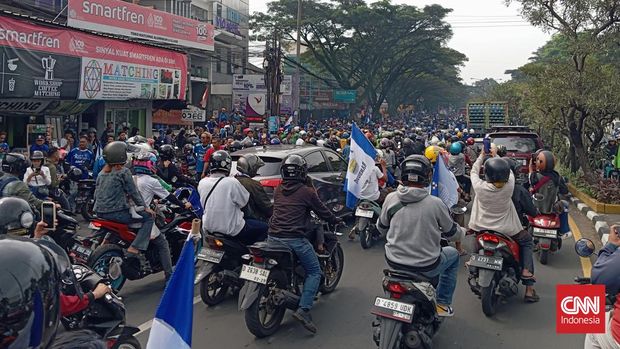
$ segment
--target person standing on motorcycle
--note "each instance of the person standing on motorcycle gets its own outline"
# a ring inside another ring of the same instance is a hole
[[[98,217],[104,219],[126,224],[132,223],[136,221],[130,213],[129,208],[128,195],[136,206],[145,207],[139,214],[142,218],[138,221],[142,223],[131,246],[127,248],[127,252],[136,256],[143,262],[144,258],[140,253],[148,248],[152,227],[154,223],[153,217],[155,213],[146,205],[133,180],[131,172],[125,165],[127,161],[127,144],[119,141],[114,141],[104,147],[103,154],[106,164],[99,174],[96,182],[94,210]]]
[[[246,213],[246,217],[264,221],[268,221],[272,214],[273,210],[273,206],[262,185],[258,182],[252,179],[252,178],[256,176],[258,171],[264,164],[263,160],[255,154],[248,154],[240,157],[237,163],[237,169],[238,173],[234,176],[243,186],[248,191],[250,195],[248,203],[245,208]]]
[[[198,186],[198,190],[204,211],[202,219],[203,227],[207,232],[225,234],[247,245],[265,240],[267,236],[267,223],[255,219],[245,218],[242,210],[248,203],[250,197],[249,193],[238,180],[229,176],[231,171],[232,157],[225,151],[220,150],[213,153],[209,163],[209,176],[202,179]]]
[[[620,349],[620,268],[617,267],[620,265],[620,223],[615,223],[610,227],[610,231],[607,243],[598,253],[598,257],[592,268],[591,275],[591,284],[605,284],[607,295],[612,296],[615,301],[612,310],[606,312],[606,333],[586,334],[585,338],[584,349]]]
[[[314,298],[317,293],[322,275],[320,265],[312,244],[306,238],[307,230],[310,226],[310,211],[314,211],[319,217],[335,225],[341,222],[320,200],[316,191],[309,182],[307,175],[308,170],[306,161],[299,155],[293,154],[287,156],[284,160],[281,167],[282,184],[276,188],[274,193],[273,214],[269,222],[269,240],[283,243],[293,250],[305,271],[305,277],[303,289],[298,309],[293,316],[302,323],[307,330],[313,333],[317,332],[316,326],[313,322],[310,313],[313,304]]]
[[[512,200],[515,183],[515,178],[511,171],[511,167],[507,160],[499,157],[491,157],[484,161],[487,157],[491,155],[482,152],[474,163],[470,174],[472,183],[472,188],[475,193],[469,225],[470,229],[478,232],[488,230],[497,231],[514,239],[519,245],[524,267],[522,271],[521,280],[534,280],[533,267],[533,257],[532,253],[533,245],[532,238],[528,230],[524,230],[520,219]],[[535,291],[533,285],[526,285],[524,301],[530,303],[539,302],[539,297]],[[485,179],[480,178],[479,174],[483,161],[484,167]]]
[[[451,304],[456,285],[459,259],[459,252],[452,246],[441,247],[441,237],[459,241],[464,232],[452,219],[448,209],[440,198],[431,196],[429,188],[433,175],[433,166],[427,158],[421,155],[410,155],[401,164],[401,180],[403,185],[399,186],[397,191],[389,194],[386,198],[379,218],[377,222],[377,228],[381,233],[386,235],[385,256],[388,265],[392,268],[421,274],[429,278],[439,276],[439,282],[437,290],[437,312],[439,316],[448,317],[454,314]]]

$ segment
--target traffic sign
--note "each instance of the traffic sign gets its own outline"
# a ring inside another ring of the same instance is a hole
[[[356,101],[356,90],[334,90],[334,96],[333,98],[334,102],[347,103],[355,103]]]

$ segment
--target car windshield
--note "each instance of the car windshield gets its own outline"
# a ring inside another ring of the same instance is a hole
[[[282,160],[281,158],[261,156],[261,158],[265,164],[265,165],[261,167],[258,171],[257,176],[274,176],[279,174]],[[233,159],[231,175],[235,175],[238,171],[236,169],[237,165],[236,163],[240,156],[234,156]]]
[[[508,152],[523,153],[534,153],[538,148],[535,138],[517,137],[500,137],[496,138],[491,138],[492,143],[505,146]]]

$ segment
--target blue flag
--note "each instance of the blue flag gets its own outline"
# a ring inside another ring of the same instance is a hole
[[[450,208],[457,204],[459,195],[458,191],[459,185],[454,175],[447,167],[440,153],[437,158],[434,169],[431,191],[431,195],[435,196],[440,198],[448,208]]]
[[[165,349],[163,348],[187,349],[191,349],[193,313],[194,277],[194,242],[192,238],[192,234],[188,234],[188,238],[185,243],[173,274],[163,294],[154,319],[146,349]]]
[[[346,199],[346,206],[351,209],[355,208],[357,201],[361,195],[362,188],[372,173],[372,169],[375,165],[375,160],[377,153],[374,147],[354,123],[352,126],[350,146],[348,167],[344,185],[344,190],[347,194]]]

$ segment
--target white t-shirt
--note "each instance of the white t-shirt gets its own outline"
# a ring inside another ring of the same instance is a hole
[[[380,195],[378,180],[383,177],[383,172],[376,166],[372,166],[371,173],[368,179],[362,187],[359,199],[362,199],[375,201],[379,199]]]
[[[135,176],[135,180],[137,188],[147,206],[151,206],[150,205],[155,195],[161,199],[165,198],[170,194],[162,185],[157,179],[145,174],[140,174]]]
[[[47,166],[41,166],[40,171],[46,178],[40,175],[36,175],[31,178],[30,182],[27,181],[28,176],[34,172],[32,167],[28,167],[24,175],[23,180],[25,183],[32,187],[47,186],[51,185],[51,177],[49,169]]]
[[[211,189],[222,176],[218,173],[209,177],[205,177],[199,182],[198,189],[201,201],[204,205],[204,213],[202,219],[203,229],[210,232],[216,232],[231,236],[236,236],[243,229],[245,222],[241,209],[247,205],[250,195],[249,193],[238,180],[233,177],[224,177],[215,188],[205,205],[205,200]]]

